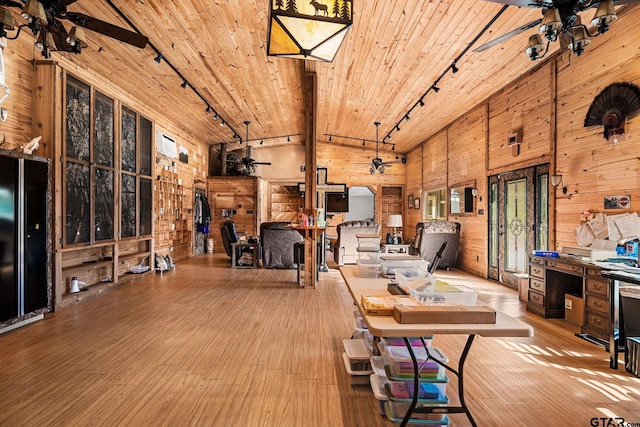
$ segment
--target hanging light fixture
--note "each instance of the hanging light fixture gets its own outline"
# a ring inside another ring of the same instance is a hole
[[[617,20],[617,13],[616,15],[614,4],[612,0],[603,1],[599,4],[595,15],[591,22],[591,26],[598,26],[598,33],[602,34],[608,30],[611,23]]]
[[[542,38],[539,34],[534,34],[529,37],[528,46],[525,52],[530,58],[532,60],[538,59],[542,57],[546,54],[546,49],[543,53],[545,46],[543,43]]]
[[[35,46],[42,51],[41,53],[44,58],[49,59],[51,56],[50,52],[57,50],[56,45],[51,32],[47,31],[41,31],[38,36]]]
[[[12,31],[11,30],[15,29],[14,22],[11,13],[4,8],[0,8],[0,38],[7,36],[6,30]]]
[[[66,40],[73,48],[74,52],[80,53],[81,49],[85,48],[88,46],[86,42],[86,37],[84,31],[81,27],[73,26],[70,31]]]
[[[542,38],[539,34],[530,36],[525,53],[533,60],[542,59],[549,50],[549,44],[558,40],[561,34],[566,34],[571,39],[567,47],[576,55],[580,56],[584,51],[585,47],[591,43],[590,39],[608,31],[611,23],[617,20],[614,0],[603,0],[598,3],[597,10],[590,24],[596,28],[596,32],[592,35],[586,26],[582,24],[577,12],[590,8],[596,2],[577,8],[553,8],[543,9],[543,17],[539,30],[548,41],[546,47],[543,43]]]
[[[562,27],[562,23],[559,10],[556,8],[550,8],[543,11],[543,19],[540,27],[539,28],[540,33],[543,33],[549,41],[556,41],[559,33],[559,31]]]
[[[39,22],[40,24],[48,22],[47,20],[43,5],[39,1],[35,0],[28,0],[22,10],[21,16],[25,19],[30,23],[34,23]]]
[[[269,56],[278,56],[299,59],[332,62],[353,23],[353,12],[352,8],[353,0],[333,0],[330,5],[315,0],[301,2],[278,0],[270,0],[270,15],[267,46],[267,52]]]
[[[591,43],[587,29],[583,26],[578,26],[576,27],[571,27],[570,31],[572,40],[568,47],[570,49],[578,56],[579,56],[584,52],[584,48]]]

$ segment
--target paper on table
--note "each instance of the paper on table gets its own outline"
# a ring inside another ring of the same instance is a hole
[[[576,240],[580,247],[585,247],[591,245],[594,240],[595,240],[596,236],[592,228],[587,224],[582,224],[575,230],[575,234]]]
[[[622,234],[620,230],[616,224],[616,220],[628,215],[629,214],[621,214],[619,215],[611,215],[607,216],[608,236],[609,240],[616,241],[622,239]]]
[[[592,220],[588,222],[588,226],[591,228],[595,235],[595,238],[600,239],[604,239],[608,238],[608,227],[606,214],[601,213],[597,213]]]
[[[626,238],[638,236],[640,235],[640,224],[637,212],[632,212],[634,213],[624,214],[616,217],[614,221],[616,225],[620,231],[622,238]]]
[[[591,248],[592,247],[593,249],[597,249],[610,250],[615,251],[616,248],[618,243],[615,241],[601,239],[597,239],[592,242]]]

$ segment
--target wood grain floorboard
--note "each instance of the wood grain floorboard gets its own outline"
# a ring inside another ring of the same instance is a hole
[[[378,413],[378,404],[368,386],[352,387],[342,361],[342,340],[352,335],[354,305],[336,268],[322,274],[318,288],[309,290],[295,285],[295,270],[234,270],[223,255],[206,254],[179,263],[175,272],[155,274],[47,316],[44,320],[0,335],[0,426],[324,426],[373,427],[394,425]],[[535,337],[511,339],[476,338],[468,360],[465,381],[467,400],[479,426],[592,426],[591,418],[622,417],[629,423],[640,423],[640,380],[622,369],[610,370],[604,349],[575,337],[578,328],[562,320],[546,320],[527,312],[513,289],[457,271],[438,271],[441,278],[452,283],[463,283],[479,291],[481,300],[534,326]],[[455,364],[466,340],[459,336],[436,336],[432,344],[442,349]],[[470,426],[464,415],[450,415],[453,426]],[[446,390],[455,404],[457,385],[453,376]]]

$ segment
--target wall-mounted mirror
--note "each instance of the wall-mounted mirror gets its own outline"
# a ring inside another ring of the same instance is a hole
[[[450,195],[449,199],[450,213],[456,215],[473,214],[475,210],[475,195],[474,197],[475,182],[471,182],[467,183],[461,184],[450,187]]]

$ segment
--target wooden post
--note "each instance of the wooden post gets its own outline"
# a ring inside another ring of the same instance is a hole
[[[316,197],[316,152],[317,148],[316,133],[317,99],[317,73],[312,69],[314,64],[308,64],[309,61],[303,61],[304,73],[305,117],[305,190],[304,205],[306,215],[315,215],[317,202]],[[318,235],[310,230],[305,233],[305,262],[304,279],[305,287],[316,287],[316,271],[317,249],[316,236]]]

